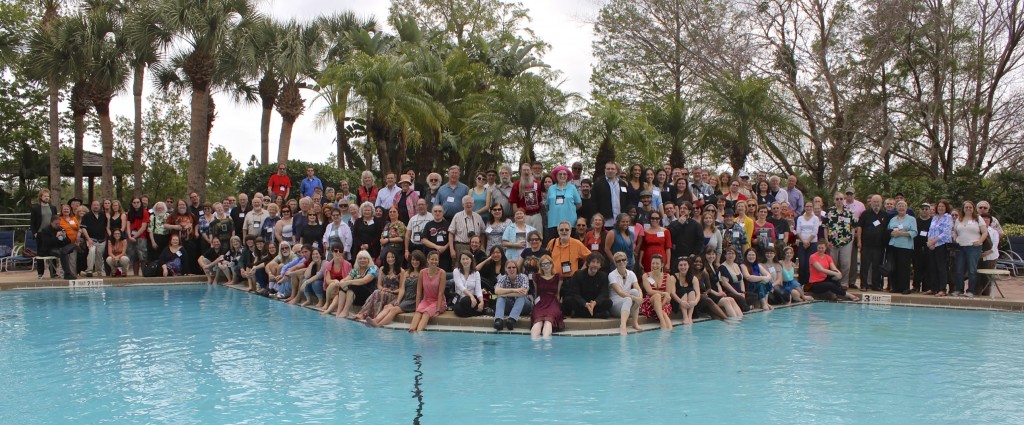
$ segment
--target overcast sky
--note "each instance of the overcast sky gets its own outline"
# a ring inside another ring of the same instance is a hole
[[[596,13],[598,0],[521,0],[529,10],[532,21],[529,25],[540,38],[552,46],[543,59],[553,68],[562,72],[564,81],[561,88],[588,96],[590,89],[592,26],[585,22]],[[211,135],[211,145],[224,145],[244,167],[251,155],[259,156],[260,144],[259,129],[260,109],[258,105],[237,105],[225,96],[215,96],[217,115]],[[264,4],[263,10],[276,18],[284,20],[291,18],[307,20],[319,15],[342,10],[351,10],[359,16],[375,16],[380,23],[385,21],[390,0],[279,0]],[[323,108],[322,104],[309,102],[315,95],[309,91],[303,91],[302,95],[307,101],[307,111],[297,119],[292,135],[290,158],[313,162],[323,162],[330,153],[335,151],[333,129],[317,129],[314,122],[316,113]],[[132,117],[133,111],[131,92],[118,95],[111,104],[112,114]],[[271,123],[270,134],[271,140],[270,157],[276,159],[281,120],[275,110]],[[143,98],[152,93],[152,85],[147,82]],[[99,145],[95,143],[89,150],[100,152]]]

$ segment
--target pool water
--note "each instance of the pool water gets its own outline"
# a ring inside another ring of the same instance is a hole
[[[668,332],[654,331],[620,337],[560,337],[536,343],[525,336],[434,332],[412,336],[399,331],[366,328],[354,322],[321,317],[317,313],[227,288],[197,286],[15,291],[0,293],[0,424],[108,423],[239,424],[287,423],[422,424],[557,423],[621,424],[642,423],[917,424],[955,423],[1024,424],[1024,343],[1024,315],[1014,313],[820,303],[749,316],[738,324],[706,322]]]

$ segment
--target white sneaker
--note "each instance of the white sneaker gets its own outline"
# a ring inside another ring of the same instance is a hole
[[[971,292],[967,292],[966,291],[965,296],[969,298],[973,298],[975,295]]]

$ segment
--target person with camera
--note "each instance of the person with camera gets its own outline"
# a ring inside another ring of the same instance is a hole
[[[474,201],[471,195],[464,195],[462,199],[463,210],[455,214],[449,226],[449,233],[451,234],[453,243],[450,247],[450,256],[454,259],[458,258],[457,254],[462,251],[469,250],[470,239],[476,235],[484,235],[485,225],[481,216],[474,211]]]

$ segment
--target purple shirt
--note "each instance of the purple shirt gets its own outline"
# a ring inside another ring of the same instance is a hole
[[[785,189],[787,193],[787,200],[790,206],[796,214],[798,216],[802,214],[804,209],[804,201],[802,192],[794,186],[793,188],[789,188]]]

